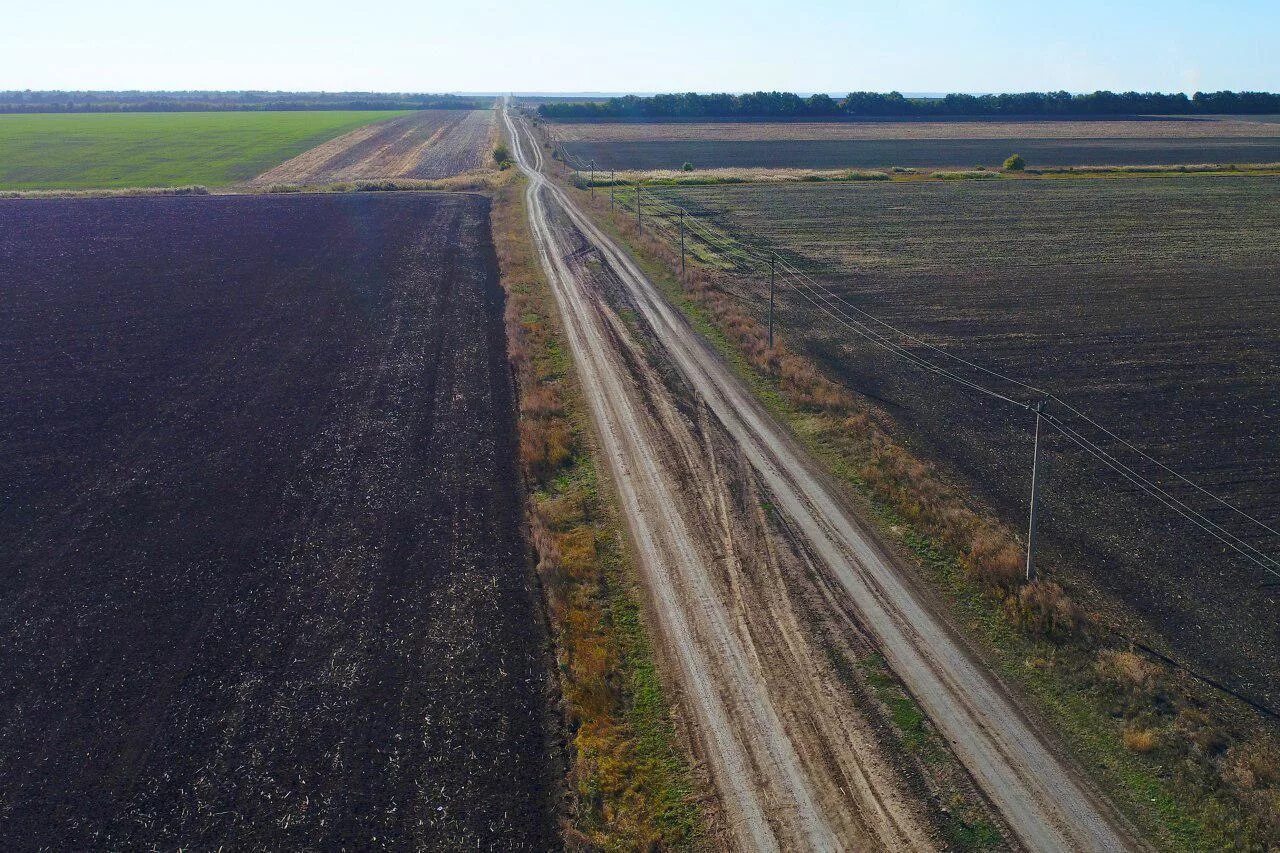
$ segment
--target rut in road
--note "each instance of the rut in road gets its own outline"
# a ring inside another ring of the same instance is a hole
[[[866,844],[868,836],[853,838],[833,822],[843,816],[839,806],[823,796],[825,778],[819,765],[801,761],[796,729],[778,724],[768,689],[749,690],[749,678],[759,678],[762,654],[738,673],[739,658],[756,650],[732,646],[744,637],[731,631],[706,639],[690,621],[731,625],[742,618],[710,586],[690,588],[690,578],[716,572],[686,516],[682,494],[702,487],[682,481],[672,461],[682,458],[680,445],[659,444],[646,429],[644,402],[660,412],[664,402],[644,379],[643,359],[626,360],[626,335],[563,260],[569,248],[548,221],[548,209],[559,210],[620,281],[641,318],[709,412],[747,460],[781,512],[797,530],[847,604],[885,652],[888,661],[1017,836],[1028,848],[1050,850],[1124,850],[1143,846],[1107,803],[1060,757],[999,684],[975,660],[877,544],[875,538],[732,372],[663,298],[624,252],[580,212],[566,194],[541,175],[541,152],[528,130],[503,112],[518,161],[530,178],[528,196],[531,221],[568,328],[575,358],[634,535],[661,637],[678,659],[678,669],[735,839],[742,847],[829,849]],[[789,698],[824,711],[830,695],[804,695]],[[760,754],[771,758],[745,774],[747,756]],[[770,812],[781,796],[791,801]],[[895,795],[880,791],[884,803]]]
[[[568,336],[633,537],[659,640],[675,672],[695,737],[696,749],[721,793],[724,828],[736,848],[762,850],[935,849],[937,834],[903,772],[884,753],[871,725],[824,658],[805,624],[821,592],[813,587],[795,593],[793,579],[805,577],[805,559],[768,515],[752,468],[702,405],[675,400],[641,344],[597,290],[578,247],[583,239],[559,208],[547,209],[536,179],[528,192],[536,241],[557,297]],[[856,634],[856,628],[841,615],[837,633]]]

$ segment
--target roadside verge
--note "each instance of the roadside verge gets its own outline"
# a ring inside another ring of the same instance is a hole
[[[555,307],[532,245],[524,199],[525,180],[513,169],[504,173],[495,186],[492,225],[507,302],[506,317],[509,355],[518,384],[520,461],[529,495],[527,515],[545,601],[555,640],[569,772],[561,818],[568,849],[699,849],[704,846],[704,822],[697,785],[674,726],[672,712],[656,670],[616,509],[602,484],[592,448],[591,428]]]

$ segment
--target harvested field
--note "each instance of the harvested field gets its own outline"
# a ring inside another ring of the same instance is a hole
[[[0,847],[7,849],[546,849],[555,843],[550,812],[545,644],[521,533],[509,372],[487,202],[479,196],[400,193],[0,202],[0,553],[0,644]]]
[[[793,121],[601,122],[567,122],[547,124],[555,138],[563,142],[757,141],[959,139],[1179,139],[1233,137],[1280,137],[1280,124],[1258,121],[1266,116],[1223,116],[1196,118],[1152,116],[1139,119],[990,120],[986,119],[938,121],[874,120]]]
[[[1157,458],[1277,528],[1280,522],[1280,296],[1274,287],[1280,267],[1280,179],[1187,177],[1140,181],[1084,181],[747,185],[655,190],[704,214],[728,232],[775,250],[829,285],[841,298],[956,354],[1051,389]],[[1041,530],[1047,559],[1134,606],[1157,627],[1180,656],[1273,706],[1280,704],[1280,624],[1275,616],[1280,590],[1214,540],[1153,503],[1056,433],[1048,433]],[[854,389],[884,408],[925,453],[941,460],[1016,529],[1025,527],[1031,416],[909,368],[836,324],[794,290],[782,290],[781,321],[787,337]],[[1147,465],[1138,468],[1201,511],[1274,555],[1280,543],[1241,524],[1239,518]],[[1122,446],[1093,431],[1090,436],[1135,465]],[[743,276],[759,307],[765,285],[759,277]],[[1005,392],[1026,400],[1026,391],[982,376]]]
[[[272,184],[322,184],[365,179],[434,179],[447,177],[478,168],[485,162],[495,114],[492,110],[422,110],[383,123],[361,128],[325,143],[269,170],[251,181],[254,186],[268,186]]]
[[[690,139],[604,141],[575,141],[563,143],[563,149],[583,163],[594,162],[597,169],[638,170],[677,169],[687,162],[699,169],[779,167],[826,169],[846,168],[869,169],[892,167],[997,167],[1014,152],[1022,155],[1030,167],[1094,165],[1153,165],[1206,163],[1268,163],[1280,161],[1280,137],[1235,137],[1194,138],[1024,138],[790,139],[728,140]],[[1258,123],[1257,127],[1280,127]]]

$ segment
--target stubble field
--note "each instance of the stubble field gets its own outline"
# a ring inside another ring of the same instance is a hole
[[[1274,527],[1280,527],[1280,331],[1278,181],[1271,178],[1187,178],[1152,180],[733,186],[661,190],[729,233],[808,271],[847,303],[908,329],[952,353],[1045,387],[1085,410],[1121,436]],[[1046,440],[1047,473],[1041,529],[1049,557],[1135,605],[1160,628],[1179,654],[1258,698],[1280,703],[1280,636],[1274,580],[1130,487],[1057,434]],[[862,340],[802,296],[783,287],[780,318],[788,338],[890,414],[926,454],[942,460],[1017,530],[1025,528],[1032,420],[1026,413],[917,371]],[[1274,554],[1280,543],[1094,431],[1090,435],[1203,512]],[[759,312],[765,287],[759,268],[742,276],[749,297]],[[1004,392],[1029,400],[1026,390],[980,376]],[[929,355],[911,341],[902,341],[914,353]]]
[[[201,849],[545,849],[552,841],[543,637],[522,538],[501,297],[484,198],[401,194],[0,201],[0,553],[0,846],[9,849]]]
[[[1193,118],[1148,117],[1119,120],[1013,120],[764,122],[738,121],[550,123],[547,129],[571,156],[602,169],[677,169],[687,161],[699,169],[768,167],[821,168],[943,167],[998,166],[1012,153],[1021,153],[1031,166],[1118,165],[1217,163],[1266,163],[1280,161],[1280,126],[1248,115]]]
[[[478,168],[489,159],[488,144],[495,120],[494,110],[421,110],[381,124],[363,127],[316,147],[270,169],[251,182],[259,187],[277,184],[323,184],[366,179],[435,179],[448,177]]]

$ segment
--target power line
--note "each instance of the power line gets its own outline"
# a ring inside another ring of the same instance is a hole
[[[1161,503],[1173,510],[1269,573],[1280,579],[1280,574],[1272,565],[1280,566],[1266,554],[1218,525],[1210,519],[1195,511],[1107,453],[1061,421],[1045,413],[1043,418],[1066,437]]]
[[[845,309],[888,331],[957,363],[1056,402],[1106,436],[1241,517],[1269,533],[1280,535],[1275,529],[1189,479],[1120,436],[1100,422],[1051,392],[954,354],[908,331],[885,321],[860,308],[787,261],[779,259],[781,267],[793,283],[799,285],[798,294],[851,331],[920,368],[943,377],[977,392],[1026,408],[1027,404],[946,369],[895,344],[883,335],[874,332],[868,325],[849,316]],[[1057,430],[1160,503],[1230,547],[1250,562],[1280,578],[1273,566],[1280,567],[1276,560],[1184,502],[1057,418],[1048,419]],[[701,239],[721,251],[761,263],[765,260],[756,256],[741,243],[736,250],[708,237],[698,226],[699,218],[690,215],[690,227]],[[667,200],[664,205],[674,210],[683,209]],[[821,302],[812,297],[820,294]]]
[[[1196,483],[1120,436],[1113,430],[1054,393],[955,354],[864,310],[784,259],[778,258],[778,264],[794,285],[799,285],[796,292],[843,326],[863,338],[918,367],[982,394],[1025,408],[1027,404],[977,382],[963,377],[909,351],[873,330],[867,323],[873,324],[949,360],[1057,403],[1101,433],[1196,491],[1268,533],[1280,536],[1279,531]],[[1280,563],[1189,505],[1117,458],[1058,418],[1045,417],[1062,434],[1165,506],[1212,535],[1269,573],[1280,577],[1272,566],[1280,567]],[[699,217],[690,214],[687,225],[692,233],[715,250],[733,259],[735,265],[745,258],[749,267],[766,261],[739,241],[713,236]],[[650,192],[649,201],[670,213],[680,213],[684,208]],[[865,319],[866,324],[848,316],[847,310]],[[660,217],[652,216],[651,221],[660,222]]]

